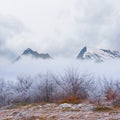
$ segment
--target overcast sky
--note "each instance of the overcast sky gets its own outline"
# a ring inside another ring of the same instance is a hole
[[[59,56],[67,56],[72,57],[77,55],[81,48],[85,46],[85,45],[96,48],[104,48],[111,49],[120,50],[120,0],[0,0],[0,56],[14,57],[19,54],[25,49],[29,47],[41,53],[49,53],[52,57]]]

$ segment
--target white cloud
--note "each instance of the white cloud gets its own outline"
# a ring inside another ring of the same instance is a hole
[[[15,55],[15,50],[14,52],[10,49],[14,46],[11,44],[9,45],[11,46],[7,46],[9,43],[12,43],[13,39],[18,35],[24,31],[24,25],[23,27],[22,23],[18,22],[20,21],[10,16],[6,16],[0,15],[0,56],[14,57]]]
[[[74,56],[78,53],[82,46],[87,45],[94,47],[102,48],[119,49],[120,51],[119,42],[120,44],[119,35],[120,37],[119,28],[120,9],[119,7],[120,1],[118,0],[22,0],[18,1],[14,0],[3,0],[5,1],[0,1],[0,10],[2,14],[11,15],[12,15],[18,18],[27,27],[31,30],[29,37],[30,38],[19,37],[21,38],[14,38],[11,42],[6,41],[7,47],[13,51],[17,50],[16,51],[20,54],[20,52],[21,52],[28,47],[30,47],[41,52],[48,52],[54,56],[58,55],[63,56]],[[10,29],[9,29],[3,33],[7,34],[9,38],[11,36],[11,32],[9,33]],[[14,34],[18,34],[15,32],[18,30],[18,26],[14,26]],[[5,34],[2,34],[0,38],[4,39]],[[15,21],[13,19],[13,25]],[[1,41],[3,45],[3,41]],[[1,23],[0,26],[2,26]],[[7,23],[10,24],[12,23]]]

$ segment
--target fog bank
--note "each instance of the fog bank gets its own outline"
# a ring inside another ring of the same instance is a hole
[[[119,64],[120,66],[120,60],[111,60],[100,63],[96,63],[92,61],[84,61],[73,59],[59,58],[48,60],[38,60],[30,58],[23,58],[23,59],[15,63],[11,63],[7,61],[3,60],[0,64],[0,78],[3,78],[7,80],[14,80],[19,76],[29,75],[34,76],[38,74],[46,74],[47,72],[55,74],[62,74],[69,69],[74,68],[72,69],[76,69],[81,73],[87,73],[95,75],[93,76],[102,77],[104,76],[111,79],[116,79],[120,78],[120,74],[119,73],[120,69]]]

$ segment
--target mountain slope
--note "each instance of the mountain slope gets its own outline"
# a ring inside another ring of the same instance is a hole
[[[32,49],[29,48],[25,50],[15,61],[17,61],[21,59],[22,57],[27,56],[32,57],[38,59],[50,59],[51,57],[48,53],[44,54],[45,53],[41,53],[41,54],[37,52],[32,50]]]
[[[94,60],[96,62],[102,62],[106,60],[118,58],[120,58],[120,52],[119,51],[115,51],[103,49],[88,49],[85,45],[85,47],[81,49],[80,53],[78,54],[77,59],[86,60]]]

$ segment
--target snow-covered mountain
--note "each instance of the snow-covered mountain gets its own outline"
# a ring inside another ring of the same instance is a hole
[[[48,53],[44,54],[45,53],[39,53],[35,51],[33,51],[33,50],[29,48],[27,49],[18,57],[17,58],[15,61],[16,61],[20,60],[23,56],[27,56],[38,59],[50,59],[51,57]]]
[[[84,48],[83,47],[77,57],[77,59],[86,60],[94,60],[96,62],[102,62],[106,60],[118,58],[120,58],[120,51],[115,51],[103,49],[93,49],[85,47]]]

